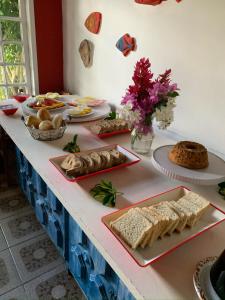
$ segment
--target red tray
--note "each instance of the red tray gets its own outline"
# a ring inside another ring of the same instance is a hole
[[[86,154],[90,153],[94,151],[101,151],[105,150],[116,149],[127,157],[127,161],[126,162],[116,166],[99,171],[84,175],[75,177],[69,176],[62,170],[60,166],[62,162],[66,157],[68,155],[65,155],[49,159],[49,160],[57,169],[64,177],[66,179],[69,181],[74,182],[81,180],[100,174],[113,171],[114,170],[121,168],[130,166],[139,162],[140,158],[128,150],[118,145],[114,144],[98,148],[80,152],[81,153]]]
[[[107,215],[102,218],[102,221],[105,225],[119,242],[131,256],[136,262],[139,266],[144,267],[148,266],[162,257],[168,254],[187,242],[198,236],[204,232],[217,225],[224,221],[225,221],[225,212],[224,212],[212,204],[206,213],[198,222],[192,229],[186,228],[180,233],[174,233],[170,236],[166,236],[162,239],[156,241],[151,248],[147,247],[143,249],[139,247],[135,250],[131,249],[110,227],[110,222],[115,220],[127,211],[132,207],[142,207],[154,204],[163,201],[168,201],[177,200],[190,191],[186,188],[181,186],[139,202],[126,208],[117,211],[113,213]]]
[[[125,130],[116,131],[108,133],[104,133],[96,135],[100,138],[106,138],[116,135],[128,133],[131,131],[128,129],[123,129]]]

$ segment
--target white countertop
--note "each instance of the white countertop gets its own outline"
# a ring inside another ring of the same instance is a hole
[[[218,195],[216,186],[208,187],[193,186],[169,179],[154,169],[148,157],[143,157],[141,162],[133,166],[97,176],[77,183],[72,183],[65,180],[49,162],[49,158],[65,154],[62,150],[63,146],[73,138],[74,134],[79,134],[78,142],[82,150],[86,150],[108,144],[117,143],[130,149],[130,138],[128,134],[102,140],[97,138],[81,125],[69,125],[62,139],[50,142],[35,141],[31,136],[20,119],[21,115],[19,110],[14,116],[7,117],[0,111],[0,124],[23,153],[62,203],[67,210],[84,231],[99,251],[137,299],[197,299],[193,284],[193,273],[199,260],[208,256],[218,255],[225,247],[224,236],[225,226],[224,222],[165,256],[150,266],[143,268],[139,267],[115,238],[101,222],[101,217],[113,211],[177,186],[184,185],[201,194],[225,211],[225,201]],[[111,181],[119,191],[124,193],[123,197],[118,198],[116,208],[109,208],[94,200],[89,194],[89,190],[103,178]],[[157,132],[152,148],[167,144],[175,143],[175,140]]]

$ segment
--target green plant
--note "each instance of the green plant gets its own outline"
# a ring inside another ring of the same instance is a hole
[[[115,187],[113,187],[112,182],[104,180],[102,180],[102,181],[90,190],[90,194],[97,200],[101,202],[102,202],[103,205],[105,205],[113,207],[115,206],[117,196],[122,194],[122,193],[117,191]]]
[[[4,63],[9,64],[8,66],[4,67],[0,67],[0,83],[4,85],[7,77],[7,83],[17,84],[19,85],[25,83],[26,78],[24,66],[20,65],[14,65],[16,64],[24,62],[23,55],[23,46],[14,42],[21,41],[21,25],[19,21],[11,19],[12,20],[2,19],[0,22],[1,33],[2,39],[7,42],[2,46],[2,50]],[[19,5],[18,0],[0,0],[0,16],[9,17],[19,17]],[[17,93],[20,87],[10,87],[6,92],[6,89],[3,85],[0,89],[0,100]],[[5,79],[4,73],[7,75]]]
[[[223,183],[218,184],[219,188],[219,191],[218,191],[220,195],[224,197],[225,200],[225,182],[221,182]]]
[[[116,119],[116,113],[117,112],[113,111],[109,113],[108,117],[107,117],[103,120],[112,120]]]
[[[76,134],[71,142],[70,142],[64,146],[63,150],[71,153],[75,153],[80,152],[80,148],[78,144],[77,145],[77,141],[78,135]]]

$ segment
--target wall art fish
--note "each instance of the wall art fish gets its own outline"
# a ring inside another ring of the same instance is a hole
[[[85,27],[91,32],[95,34],[98,34],[100,30],[102,19],[102,14],[99,12],[94,12],[90,14],[87,18],[85,22]]]
[[[125,57],[126,56],[130,53],[130,52],[135,50],[136,48],[136,42],[135,38],[131,37],[129,34],[125,34],[120,38],[116,44],[117,49],[121,51]]]
[[[91,66],[92,65],[93,55],[93,47],[92,43],[88,40],[84,39],[80,44],[79,48],[79,52],[84,65],[86,68]]]

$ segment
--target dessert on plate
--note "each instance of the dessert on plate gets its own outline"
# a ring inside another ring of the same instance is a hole
[[[208,159],[208,153],[206,148],[202,145],[198,143],[189,141],[181,141],[175,145],[169,153],[169,157],[170,161],[176,164],[186,168],[193,169],[202,169],[208,167],[209,164]]]

